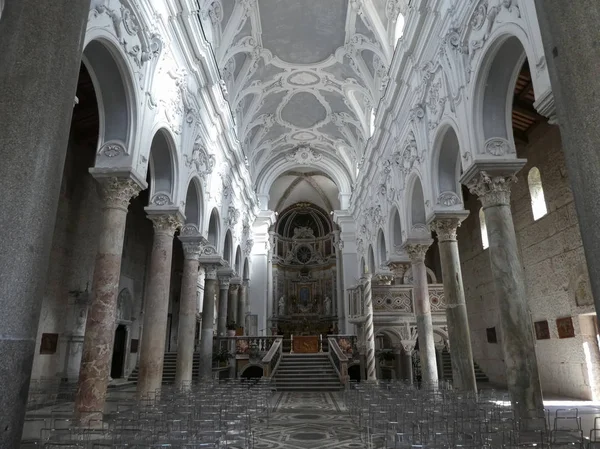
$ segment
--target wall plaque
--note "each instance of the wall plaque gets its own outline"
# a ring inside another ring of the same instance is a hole
[[[567,317],[561,318],[556,319],[557,326],[559,338],[571,338],[575,336],[574,325],[573,327],[572,317]]]
[[[496,344],[497,342],[497,336],[495,327],[491,327],[493,328],[487,328],[486,331],[487,339],[488,343]]]
[[[537,341],[538,340],[542,340],[549,339],[551,338],[549,328],[548,321],[546,320],[542,320],[544,321],[539,321],[534,323],[535,332]]]
[[[56,353],[58,340],[58,333],[43,333],[41,339],[40,350],[40,354],[52,354]]]

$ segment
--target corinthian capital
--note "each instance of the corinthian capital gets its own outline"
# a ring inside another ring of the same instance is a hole
[[[486,207],[500,205],[510,205],[510,196],[512,183],[516,182],[517,178],[514,174],[504,175],[491,175],[485,171],[481,171],[478,175],[472,178],[467,185],[471,193],[477,195],[483,206]]]
[[[438,237],[438,241],[442,242],[447,241],[456,241],[457,237],[457,230],[461,223],[461,219],[457,218],[443,218],[441,219],[437,219],[432,222],[431,227],[436,233]]]
[[[127,210],[130,200],[138,195],[141,190],[141,186],[133,180],[129,178],[109,177],[98,179],[101,195],[104,202],[104,207],[111,208],[118,208]]]
[[[181,229],[179,238],[182,243],[184,254],[184,258],[188,260],[199,260],[200,255],[203,248],[204,239],[200,234],[196,225],[192,224],[186,224]]]
[[[179,213],[170,213],[166,214],[152,214],[148,215],[148,219],[152,221],[155,233],[158,234],[165,234],[173,236],[176,230],[182,225],[182,221],[181,217]]]
[[[413,244],[406,244],[405,249],[412,263],[424,262],[426,253],[429,248],[430,244],[426,243],[417,243]]]

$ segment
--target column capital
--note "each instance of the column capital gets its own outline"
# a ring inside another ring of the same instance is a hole
[[[136,181],[130,178],[120,177],[99,177],[101,178],[96,178],[100,186],[100,190],[103,201],[103,206],[106,208],[115,208],[127,211],[130,200],[138,196],[142,189],[142,186]]]
[[[430,223],[430,227],[437,234],[438,242],[451,241],[457,241],[457,230],[460,226],[463,220],[468,216],[469,212],[465,210],[465,213],[460,215],[455,214],[451,215],[438,215],[434,216]]]
[[[155,234],[165,234],[171,236],[173,236],[175,232],[183,223],[183,218],[178,210],[171,211],[171,212],[147,210],[148,217],[147,218],[152,221]]]
[[[246,288],[250,285],[249,284],[250,280],[249,279],[245,279],[243,280],[241,285]]]
[[[218,277],[220,288],[221,289],[229,289],[230,285],[230,276],[226,275],[219,275]]]
[[[211,264],[206,264],[208,265],[204,265],[205,273],[205,280],[216,280],[217,278],[217,265]]]
[[[240,284],[236,283],[230,283],[229,287],[229,291],[235,293],[237,292],[240,286]]]
[[[430,241],[423,240],[421,241],[408,241],[405,243],[404,248],[409,257],[411,263],[424,262],[426,253],[430,246],[432,242]]]
[[[500,162],[476,161],[465,173],[460,181],[467,186],[472,194],[476,194],[484,208],[493,206],[504,205],[510,206],[510,196],[512,183],[517,181],[515,174],[526,164],[526,159],[515,159]]]
[[[416,341],[414,340],[402,340],[401,343],[402,347],[404,350],[406,354],[411,355],[414,350],[416,345]]]
[[[185,224],[181,229],[179,239],[181,241],[184,253],[184,258],[187,260],[199,260],[200,255],[203,248],[203,243],[205,240],[200,234],[196,225],[192,224]]]
[[[372,273],[363,273],[360,279],[360,283],[363,284],[367,283],[372,281]]]

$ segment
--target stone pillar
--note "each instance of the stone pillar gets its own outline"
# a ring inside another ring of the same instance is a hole
[[[530,312],[528,308],[523,271],[518,255],[518,249],[510,206],[510,190],[512,182],[516,181],[515,172],[522,167],[524,161],[514,160],[511,169],[506,162],[499,169],[490,164],[476,164],[469,169],[463,177],[471,192],[478,196],[483,206],[489,241],[489,254],[499,308],[502,333],[501,337],[506,369],[506,378],[514,409],[517,418],[536,416],[542,411],[543,405]],[[451,342],[452,352],[459,350],[455,344]]]
[[[24,419],[33,359],[36,349],[36,337],[57,210],[57,206],[81,59],[82,48],[90,5],[89,0],[74,3],[69,0],[42,2],[34,0],[4,0],[0,29],[2,48],[0,52],[0,152],[2,156],[0,167],[0,224],[4,237],[0,245],[0,299],[0,357],[11,363],[3,363],[0,374],[0,447],[19,447]]]
[[[437,371],[439,380],[444,380],[442,354],[443,348],[443,346],[439,346],[439,345],[435,347],[436,361]]]
[[[343,241],[341,239],[339,230],[334,232],[335,237],[334,242],[336,258],[336,290],[337,294],[336,303],[336,314],[338,318],[338,325],[339,333],[346,333],[345,324],[346,308],[344,299],[345,295],[343,277],[343,256],[342,252],[344,245]]]
[[[446,315],[450,345],[454,348],[451,357],[453,380],[454,388],[465,391],[477,392],[477,388],[472,354],[470,332],[464,292],[457,239],[457,229],[466,214],[461,217],[454,217],[440,218],[433,221],[432,226],[437,235],[438,240],[446,305]]]
[[[178,340],[176,366],[176,376],[175,383],[178,388],[182,388],[191,384],[193,373],[194,340],[196,327],[197,303],[197,288],[199,273],[199,259],[201,248],[201,237],[196,226],[192,225],[185,225],[179,237],[182,243],[184,255],[182,282],[179,312]]]
[[[555,104],[561,134],[563,150],[575,203],[581,236],[598,317],[600,317],[600,238],[597,230],[600,219],[600,209],[597,202],[600,197],[600,178],[597,171],[600,166],[600,154],[598,147],[600,132],[600,105],[596,93],[600,91],[600,47],[598,43],[598,25],[600,21],[600,10],[595,0],[582,0],[575,2],[566,2],[559,0],[536,0],[535,2],[554,98],[554,104],[536,104],[539,112],[553,119],[552,112]]]
[[[238,299],[240,284],[236,283],[231,283],[228,294],[228,306],[227,310],[228,316],[227,318],[229,322],[232,322],[239,326],[238,319]]]
[[[402,364],[404,369],[403,372],[404,379],[408,384],[412,385],[414,382],[412,360],[412,355],[414,351],[415,342],[411,342],[407,345],[404,345],[404,351],[402,357]]]
[[[421,363],[422,383],[436,388],[438,381],[433,330],[429,298],[426,267],[424,261],[426,253],[431,243],[415,243],[409,244],[405,247],[411,261],[414,287],[414,302],[418,333],[419,351]]]
[[[369,273],[365,273],[363,279],[363,290],[364,304],[366,320],[364,324],[365,351],[366,369],[366,381],[376,381],[376,366],[374,330],[373,315],[372,282],[372,275]]]
[[[402,380],[402,374],[403,370],[402,365],[402,348],[401,346],[399,347],[394,347],[393,353],[395,357],[394,364],[395,375],[395,379],[398,381]]]
[[[273,271],[273,263],[274,241],[274,232],[270,231],[269,234],[269,240],[267,258],[267,326],[269,329],[275,325],[272,321],[273,316],[278,312],[277,304],[275,304],[276,299],[274,298]],[[268,329],[266,333],[270,332]]]
[[[128,205],[131,198],[137,196],[141,189],[140,185],[131,179],[119,178],[99,178],[103,205],[102,225],[92,284],[92,296],[87,315],[85,333],[78,386],[75,402],[75,409],[78,416],[85,419],[90,412],[102,412],[104,408],[111,364],[116,322],[117,300],[124,237]]]
[[[154,229],[153,247],[148,272],[149,281],[144,302],[144,334],[142,339],[137,390],[138,398],[161,388],[168,314],[173,243],[173,237],[176,230],[181,224],[181,219],[178,213],[167,214],[163,213],[150,213],[148,217],[153,223]]]
[[[221,337],[226,336],[227,324],[227,314],[228,298],[228,294],[230,283],[230,276],[219,276],[219,294],[218,305],[217,328],[217,336]]]
[[[215,314],[214,315],[217,290],[217,268],[213,265],[207,265],[205,268],[205,279],[202,318],[201,340],[200,349],[200,375],[204,378],[212,378],[212,364],[213,342]]]
[[[248,280],[243,280],[242,284],[240,284],[238,292],[237,306],[237,316],[238,324],[244,328],[244,335],[247,335],[246,320],[246,315],[247,307],[246,307],[248,287]]]

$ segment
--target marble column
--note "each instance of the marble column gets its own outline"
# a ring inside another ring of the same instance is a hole
[[[278,307],[275,302],[277,298],[274,298],[273,271],[273,264],[274,240],[274,232],[270,231],[269,234],[269,238],[267,258],[267,328],[268,326],[267,336],[274,324],[272,321],[273,316],[278,313]]]
[[[369,272],[363,275],[363,293],[364,307],[366,320],[364,326],[366,374],[366,381],[377,381],[376,372],[375,342],[374,333],[374,324],[373,322],[374,314],[372,292],[372,276]]]
[[[238,293],[238,304],[237,313],[238,325],[244,327],[244,335],[247,335],[246,316],[247,307],[246,306],[247,300],[248,284],[248,280],[243,280],[243,281],[239,288]]]
[[[421,365],[422,383],[426,386],[436,387],[438,382],[435,349],[433,334],[433,327],[430,306],[426,267],[424,262],[426,253],[431,243],[416,243],[406,245],[405,249],[408,254],[411,261],[414,289],[414,302],[418,334],[419,350]]]
[[[337,294],[336,303],[336,314],[338,318],[338,329],[341,334],[345,333],[345,323],[346,309],[344,300],[345,294],[343,276],[343,256],[342,252],[344,245],[343,241],[341,240],[340,231],[334,231],[335,238],[334,243],[336,258],[336,290]]]
[[[412,357],[414,350],[415,344],[414,342],[407,346],[405,344],[402,357],[403,375],[406,382],[411,385],[414,383],[413,368],[412,361]]]
[[[403,353],[401,345],[400,347],[394,347],[393,353],[395,357],[394,364],[395,375],[395,379],[399,381],[403,379],[402,374],[403,370],[402,363],[402,355]]]
[[[457,241],[457,229],[466,215],[465,213],[460,217],[454,217],[440,218],[433,221],[432,226],[437,235],[441,264],[446,305],[446,315],[450,345],[453,349],[451,357],[453,380],[454,388],[465,391],[477,392],[477,388],[472,354],[470,332],[461,269],[459,251]]]
[[[117,299],[124,237],[128,206],[131,198],[137,196],[141,189],[140,185],[131,179],[119,178],[99,178],[102,201],[102,224],[92,283],[92,295],[87,315],[83,348],[75,406],[77,416],[85,420],[91,412],[103,412],[105,403],[113,349],[117,308]]]
[[[540,113],[559,122],[563,151],[575,204],[597,315],[600,318],[600,236],[597,229],[600,218],[600,208],[597,203],[600,196],[600,177],[597,172],[600,165],[600,154],[598,147],[600,132],[600,103],[596,94],[600,91],[599,63],[600,59],[600,47],[598,43],[598,25],[600,21],[600,11],[596,0],[582,0],[574,2],[566,2],[562,0],[535,0],[535,10],[538,17],[548,70],[552,86],[552,94],[546,99],[539,99],[535,105]]]
[[[489,254],[499,310],[501,330],[501,337],[505,363],[507,383],[516,416],[520,418],[538,416],[543,408],[542,398],[531,318],[527,302],[523,270],[518,255],[518,249],[510,205],[510,193],[511,185],[516,179],[513,174],[525,161],[513,161],[516,166],[510,171],[504,167],[493,172],[493,166],[489,167],[490,171],[482,170],[475,166],[468,170],[463,177],[472,193],[478,196],[483,206],[489,241]],[[451,342],[452,352],[459,349]]]
[[[0,245],[1,280],[0,285],[0,358],[5,361],[0,372],[0,447],[19,447],[24,419],[33,359],[36,351],[36,338],[57,209],[59,194],[80,65],[85,30],[88,19],[90,0],[75,3],[70,0],[43,2],[36,0],[4,0],[0,29],[2,48],[0,52],[0,152],[2,156],[0,167],[0,227],[4,235]]]
[[[220,337],[226,336],[227,324],[227,317],[228,295],[230,283],[230,276],[223,276],[219,275],[219,294],[218,305],[217,328],[217,336]]]
[[[198,228],[193,225],[185,225],[179,237],[182,243],[184,256],[182,282],[179,311],[179,318],[175,384],[179,388],[191,386],[193,371],[194,341],[196,326],[197,304],[197,288],[199,273],[199,258],[202,245]]]
[[[138,398],[161,389],[168,313],[173,244],[174,233],[181,224],[181,218],[177,213],[167,214],[163,213],[151,214],[147,217],[153,222],[154,230],[153,246],[148,273],[149,280],[144,303],[144,334],[141,344],[141,349],[137,390]]]
[[[234,322],[239,328],[238,315],[237,317],[238,309],[238,299],[240,284],[236,283],[231,283],[229,289],[228,295],[228,299],[227,316],[228,322]]]
[[[212,378],[212,360],[215,313],[215,302],[218,289],[217,280],[217,269],[215,265],[207,265],[205,268],[205,279],[202,318],[201,340],[200,349],[200,373],[203,378]]]

